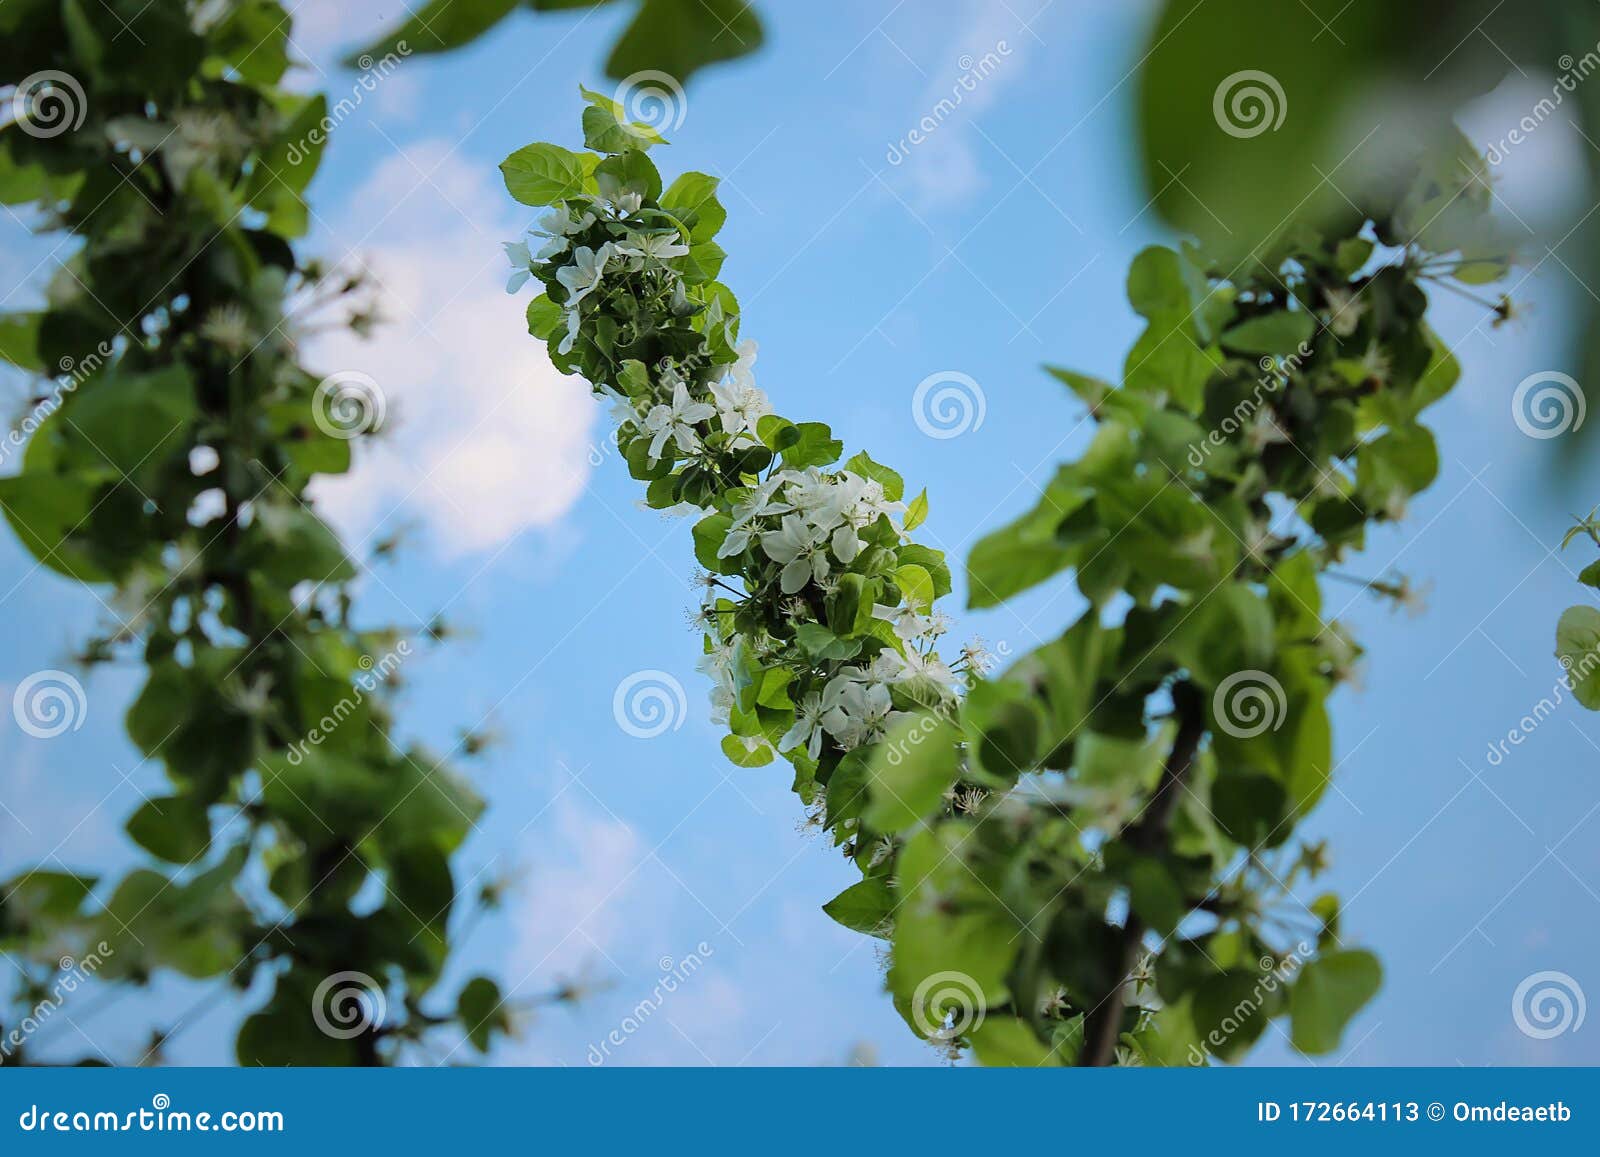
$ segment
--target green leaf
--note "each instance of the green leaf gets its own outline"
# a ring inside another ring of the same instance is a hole
[[[319,165],[325,144],[324,122],[328,119],[326,97],[318,94],[303,101],[297,111],[274,141],[258,155],[245,195],[250,206],[268,213],[268,226],[282,237],[299,237],[306,231],[309,215],[303,196]]]
[[[1022,923],[1035,915],[1031,908],[1020,912],[996,900],[997,894],[1012,887],[1006,880],[1014,862],[965,822],[951,822],[921,830],[907,841],[897,860],[896,874],[902,902],[896,914],[889,981],[898,1009],[918,1035],[940,1034],[948,1014],[958,1027],[975,1025],[978,1019],[999,1008],[1007,997],[1007,979],[1022,943],[1029,939]]]
[[[992,777],[1001,785],[1010,786],[1022,772],[1033,769],[1039,755],[1044,732],[1043,712],[1033,689],[1011,681],[984,680],[975,684],[961,704],[962,727],[967,737],[973,769]]]
[[[1557,627],[1557,656],[1578,702],[1590,710],[1600,710],[1600,609],[1585,605],[1569,607],[1560,617]]]
[[[1278,991],[1279,983],[1270,973],[1263,975],[1246,968],[1234,968],[1209,977],[1199,985],[1192,996],[1191,1015],[1195,1029],[1211,1053],[1224,1060],[1238,1060],[1265,1031],[1280,995]]]
[[[677,215],[694,215],[694,223],[689,236],[691,243],[709,242],[723,226],[727,214],[716,195],[720,179],[700,172],[690,171],[682,174],[667,189],[660,200],[661,206]]]
[[[43,371],[45,365],[39,356],[37,340],[41,313],[11,313],[0,316],[0,359],[27,372],[37,373]]]
[[[736,766],[746,768],[765,766],[774,761],[774,752],[772,746],[765,742],[747,743],[744,736],[728,735],[721,738],[720,747],[726,758]]]
[[[1291,826],[1286,820],[1289,804],[1287,793],[1282,783],[1274,777],[1243,769],[1225,767],[1212,786],[1211,811],[1224,835],[1234,843],[1252,851],[1281,844],[1291,833]]]
[[[867,780],[868,803],[863,820],[878,832],[904,831],[935,810],[960,773],[959,731],[947,720],[926,712],[905,717],[890,729],[885,739],[872,747]]]
[[[917,610],[925,612],[930,609],[935,598],[935,590],[932,578],[926,568],[916,564],[905,564],[896,569],[895,576],[895,584],[900,588],[905,604]]]
[[[109,577],[102,563],[68,537],[89,518],[96,493],[109,470],[96,474],[55,475],[40,470],[0,479],[0,509],[24,546],[40,562],[61,573],[85,582],[101,582]]]
[[[741,573],[742,565],[737,557],[719,558],[717,553],[725,542],[732,523],[732,517],[724,513],[713,513],[694,525],[692,532],[696,561],[711,574],[734,575]]]
[[[1256,355],[1289,355],[1297,352],[1303,343],[1308,343],[1316,329],[1316,321],[1310,313],[1280,309],[1247,320],[1226,330],[1221,337],[1221,345],[1237,352]]]
[[[458,994],[456,1015],[467,1034],[467,1040],[481,1053],[487,1053],[495,1031],[508,1032],[510,1027],[509,1012],[505,1007],[499,986],[490,978],[478,975],[466,983]]]
[[[1582,569],[1577,577],[1579,582],[1590,587],[1600,587],[1600,559],[1589,564]]]
[[[439,53],[463,46],[475,40],[501,21],[520,5],[521,0],[430,0],[398,26],[344,59],[345,68],[371,69],[373,56],[380,58],[393,53],[402,55]]]
[[[85,463],[109,464],[123,474],[148,471],[172,455],[187,449],[186,428],[196,415],[193,384],[182,365],[175,365],[143,375],[118,372],[101,375],[83,387],[59,413],[61,437],[74,448],[87,443],[80,452]]]
[[[890,468],[876,462],[864,451],[855,455],[844,464],[844,469],[874,480],[880,483],[889,501],[894,502],[900,501],[904,493],[904,483],[900,474]]]
[[[823,911],[839,924],[854,931],[886,939],[892,926],[897,897],[884,877],[869,877],[851,886],[823,906]]]
[[[1135,311],[1148,319],[1175,312],[1186,316],[1192,308],[1191,297],[1182,273],[1180,255],[1172,249],[1160,246],[1150,246],[1137,254],[1130,266],[1127,282],[1128,299]]]
[[[631,151],[605,157],[594,167],[594,174],[598,188],[603,195],[614,200],[626,192],[636,192],[647,202],[656,202],[662,193],[662,181],[656,166],[643,152]],[[708,275],[714,278],[715,270]]]
[[[135,842],[159,858],[175,863],[187,865],[204,856],[211,844],[210,823],[204,803],[190,796],[177,796],[147,800],[127,822],[126,829]]]
[[[1288,220],[1315,221],[1325,214],[1347,211],[1343,186],[1336,190],[1325,178],[1349,151],[1348,125],[1386,65],[1416,50],[1416,13],[1365,1],[1340,12],[1337,43],[1327,36],[1324,24],[1337,6],[1274,6],[1268,19],[1257,0],[1168,0],[1149,32],[1149,53],[1138,70],[1138,100],[1144,172],[1159,213],[1180,230],[1200,237],[1209,251],[1229,260],[1263,249]],[[1365,146],[1384,156],[1405,146],[1377,133]],[[1419,116],[1400,129],[1382,125],[1388,134],[1412,137],[1427,126]]]
[[[533,206],[552,205],[590,190],[591,178],[596,162],[592,155],[578,154],[552,144],[534,143],[513,152],[500,165],[508,193],[521,203]]]
[[[1064,466],[1044,492],[1043,499],[1032,511],[1003,528],[985,535],[972,549],[968,558],[969,606],[974,609],[996,605],[1068,568],[1078,559],[1082,544],[1099,531],[1089,505],[1094,491],[1079,484],[1073,468]]]
[[[858,638],[848,639],[841,638],[826,626],[816,623],[801,623],[796,628],[796,640],[810,658],[822,660],[847,660],[860,653],[864,641]]]
[[[1058,1052],[1042,1043],[1029,1025],[1016,1017],[991,1014],[965,1034],[980,1064],[993,1067],[1041,1067],[1061,1064]]]
[[[335,534],[306,506],[261,505],[257,509],[250,546],[246,553],[251,565],[268,581],[286,588],[303,579],[318,583],[338,583],[354,578],[357,572]]]
[[[541,295],[529,302],[526,313],[528,328],[531,335],[541,340],[548,340],[563,326],[565,311],[562,306],[552,301],[547,296]]]
[[[785,464],[793,468],[802,469],[808,466],[824,466],[834,464],[842,453],[843,442],[832,438],[830,427],[820,422],[803,422],[794,427],[798,434],[798,439],[781,453]]]
[[[798,443],[802,435],[794,423],[776,415],[764,415],[757,422],[757,434],[763,444],[775,452],[781,452]]]
[[[638,13],[614,47],[606,65],[607,75],[620,81],[650,72],[664,73],[679,84],[687,84],[693,74],[703,66],[749,54],[761,46],[763,39],[762,25],[749,0],[645,0]]]
[[[914,530],[924,522],[929,512],[929,505],[926,488],[909,503],[903,519],[903,529],[908,533]]]
[[[1345,950],[1326,954],[1306,964],[1296,980],[1290,994],[1291,1042],[1301,1052],[1314,1055],[1330,1053],[1338,1048],[1346,1025],[1380,989],[1383,971],[1376,957],[1364,950]]]
[[[611,98],[580,85],[581,94],[591,103],[583,112],[582,119],[586,147],[598,152],[613,154],[634,150],[644,151],[656,144],[669,143],[650,125],[627,120],[624,108]]]

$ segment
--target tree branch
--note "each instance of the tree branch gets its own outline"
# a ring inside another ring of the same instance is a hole
[[[1172,693],[1179,729],[1163,770],[1162,779],[1140,822],[1127,835],[1128,844],[1142,854],[1156,850],[1164,840],[1205,729],[1204,700],[1193,684],[1186,681],[1174,685]],[[1124,1016],[1123,990],[1126,982],[1137,967],[1145,925],[1130,907],[1123,926],[1115,984],[1095,1008],[1086,1015],[1084,1048],[1078,1059],[1081,1066],[1105,1067],[1113,1062]]]

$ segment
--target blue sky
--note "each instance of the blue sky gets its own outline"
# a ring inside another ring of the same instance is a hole
[[[405,667],[404,727],[439,750],[485,721],[500,742],[469,768],[492,807],[460,859],[464,872],[515,877],[507,909],[473,933],[460,962],[527,996],[578,973],[612,984],[579,1009],[546,1012],[495,1061],[576,1064],[690,952],[707,961],[613,1056],[615,1063],[841,1064],[863,1045],[884,1063],[942,1063],[905,1030],[883,993],[873,944],[830,923],[817,908],[850,882],[854,870],[799,825],[801,812],[780,769],[731,769],[720,756],[684,611],[691,603],[688,525],[639,508],[637,485],[603,452],[603,416],[581,383],[558,378],[526,335],[498,247],[532,219],[503,195],[495,165],[535,138],[577,144],[580,81],[609,92],[599,65],[626,12],[516,18],[468,53],[404,61],[338,128],[312,191],[316,251],[371,265],[395,319],[373,344],[323,343],[310,351],[319,369],[369,372],[388,395],[394,432],[321,496],[352,543],[413,523],[412,549],[361,581],[363,615],[414,627],[441,609],[463,634]],[[891,6],[762,4],[770,40],[761,55],[699,76],[659,164],[724,176],[726,270],[761,352],[756,375],[783,414],[820,421],[929,490],[933,513],[920,535],[960,559],[977,536],[1028,507],[1055,464],[1086,444],[1082,408],[1038,368],[1048,361],[1114,377],[1139,327],[1120,290],[1131,255],[1163,237],[1134,166],[1133,76],[1152,5],[957,1]],[[1368,648],[1363,685],[1335,697],[1336,784],[1305,828],[1332,845],[1331,888],[1346,896],[1345,937],[1380,951],[1387,983],[1334,1058],[1352,1064],[1600,1063],[1595,1028],[1540,1042],[1515,1029],[1511,994],[1526,975],[1556,969],[1600,995],[1600,719],[1566,704],[1496,766],[1486,751],[1554,688],[1553,627],[1561,608],[1585,598],[1573,577],[1591,554],[1553,555],[1568,518],[1600,501],[1600,470],[1563,471],[1559,442],[1526,438],[1511,419],[1510,394],[1529,373],[1578,370],[1566,341],[1581,286],[1561,240],[1580,190],[1583,139],[1558,118],[1511,155],[1500,174],[1505,211],[1534,230],[1516,296],[1532,305],[1527,321],[1492,330],[1469,302],[1440,300],[1438,325],[1466,367],[1457,393],[1434,411],[1443,471],[1400,528],[1375,535],[1356,573],[1404,572],[1432,590],[1424,616],[1397,616],[1352,588],[1329,586],[1328,601]],[[0,727],[0,871],[44,859],[112,871],[134,862],[119,826],[161,781],[120,733],[138,670],[98,670],[83,729],[47,742]],[[93,595],[35,569],[9,537],[0,537],[4,691],[61,658],[102,613]],[[154,994],[49,1030],[61,1051],[135,1055],[145,1027],[189,1008],[198,992],[166,983]],[[1061,631],[1081,605],[1060,579],[999,610],[957,614],[957,630],[1018,655]],[[355,82],[329,62],[400,7],[363,1],[309,11],[296,40],[336,100]],[[638,671],[665,671],[689,693],[682,726],[649,740],[625,734],[612,715],[615,688]],[[967,374],[983,391],[983,423],[956,438],[929,438],[912,418],[916,384],[941,371]],[[27,305],[42,285],[50,252],[8,219],[0,265],[9,309]],[[226,1061],[240,1007],[219,1006],[189,1025],[171,1052],[181,1062]],[[1469,111],[1469,135],[1495,140],[1539,98],[1535,76],[1506,85]],[[887,155],[986,52],[998,62],[953,115],[897,165]],[[1269,1030],[1252,1063],[1303,1063]]]

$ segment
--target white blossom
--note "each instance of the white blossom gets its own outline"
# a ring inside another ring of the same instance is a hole
[[[663,261],[688,254],[690,250],[688,245],[682,243],[676,231],[653,234],[642,234],[629,231],[624,242],[615,246],[616,252],[621,255],[641,260],[648,259]]]
[[[693,453],[700,445],[695,426],[713,416],[716,411],[708,403],[693,401],[685,384],[680,381],[674,386],[672,402],[655,405],[643,419],[643,430],[652,435],[649,451],[649,460],[653,464],[659,459],[667,441],[671,438],[684,453]]]
[[[759,531],[756,520],[790,512],[793,508],[788,503],[772,501],[779,484],[776,479],[770,479],[753,488],[747,497],[733,506],[730,530],[718,552],[718,557],[727,558],[743,553],[748,547],[751,540]]]
[[[744,383],[734,378],[711,385],[710,390],[718,410],[723,430],[730,435],[754,434],[759,420],[773,411],[765,392],[749,383]]]
[[[824,697],[838,685],[837,702],[823,714],[822,725],[844,749],[849,750],[880,737],[895,713],[888,687],[882,684],[860,682],[848,675],[835,676],[824,690]]]
[[[829,565],[825,554],[821,549],[822,541],[812,527],[801,517],[791,514],[783,517],[779,529],[761,534],[761,545],[768,557],[784,566],[779,583],[784,594],[795,594],[809,581],[822,582],[829,572]]]
[[[613,251],[612,243],[607,242],[597,251],[583,245],[573,252],[574,263],[563,267],[557,271],[557,280],[569,291],[568,303],[569,308],[575,308],[582,299],[599,286]]]
[[[533,258],[526,243],[519,241],[502,243],[504,250],[512,268],[507,284],[507,292],[515,294],[530,278]]]
[[[821,721],[824,709],[820,693],[812,693],[796,706],[795,722],[777,744],[780,751],[788,751],[804,744],[810,757],[814,760],[820,756],[823,733]]]

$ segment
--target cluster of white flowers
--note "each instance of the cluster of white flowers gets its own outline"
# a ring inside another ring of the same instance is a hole
[[[606,241],[598,250],[585,245],[571,248],[570,261],[557,270],[557,279],[569,294],[563,310],[567,333],[559,347],[561,353],[571,352],[581,325],[580,301],[599,288],[612,263],[633,272],[690,253],[676,230],[647,230],[632,220],[643,204],[640,194],[629,192],[610,200],[598,197],[586,198],[589,207],[575,214],[562,205],[540,218],[539,226],[531,235],[546,239],[537,251],[531,250],[527,241],[508,242],[503,246],[513,269],[507,284],[508,292],[516,292],[533,276],[533,267],[569,252],[573,237],[590,229],[608,212],[627,227],[622,241]]]
[[[825,471],[814,467],[779,470],[744,493],[733,506],[732,521],[717,556],[730,559],[753,549],[781,567],[776,580],[796,622],[810,621],[811,611],[801,595],[809,585],[825,593],[834,589],[835,574],[849,568],[865,547],[860,534],[883,516],[904,515],[906,504],[889,499],[880,481],[851,470]],[[948,625],[943,613],[922,614],[910,606],[877,606],[871,614],[891,625],[898,647],[886,647],[869,662],[835,662],[817,673],[821,687],[799,698],[793,725],[775,744],[781,753],[803,748],[813,760],[820,756],[825,737],[845,751],[880,739],[901,713],[893,709],[892,686],[919,679],[952,691],[958,679],[933,650]],[[609,272],[660,268],[675,282],[674,294],[682,294],[682,278],[665,262],[688,253],[677,232],[634,229],[638,197],[630,193],[614,200],[590,197],[579,214],[560,207],[542,218],[534,235],[546,239],[536,252],[524,241],[505,246],[514,269],[507,289],[516,291],[532,276],[533,266],[561,258],[556,278],[566,290],[564,353],[571,350],[581,326],[579,304],[602,285]],[[614,421],[649,439],[647,460],[654,466],[670,450],[685,457],[702,451],[706,438],[722,433],[731,449],[760,445],[759,423],[774,412],[766,394],[755,384],[756,345],[746,340],[725,375],[702,390],[669,365],[659,367],[654,397],[632,398],[609,384],[598,387],[612,400]],[[737,646],[715,641],[699,667],[712,680],[712,721],[727,726],[736,703]],[[809,666],[797,648],[768,637],[754,642],[766,664]],[[602,219],[622,222],[627,235],[595,249],[572,242]],[[739,737],[750,752],[769,745],[762,737]]]
[[[724,558],[740,555],[756,541],[767,558],[782,565],[780,584],[783,594],[795,595],[809,583],[826,584],[835,563],[848,568],[863,548],[859,533],[885,514],[904,513],[905,504],[888,499],[880,482],[850,471],[827,473],[812,468],[779,471],[753,489],[735,508],[728,534],[718,552]]]

